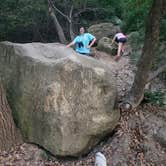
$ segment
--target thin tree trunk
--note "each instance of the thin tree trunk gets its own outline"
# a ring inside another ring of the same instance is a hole
[[[73,26],[72,21],[69,25],[70,31],[70,37],[71,41],[74,39],[75,35],[73,31]]]
[[[57,17],[56,16],[52,10],[51,8],[50,13],[50,15],[53,21],[58,34],[59,39],[61,43],[66,44],[67,42],[67,40],[66,39],[62,28],[58,21]]]
[[[151,68],[151,66],[155,58],[158,47],[159,37],[161,21],[162,16],[164,8],[163,9],[164,1],[166,0],[153,0],[153,3],[151,9],[149,13],[148,19],[146,24],[146,28],[145,41],[142,53],[142,55],[139,61],[137,70],[134,82],[130,92],[126,101],[133,107],[135,107],[139,105],[143,98],[144,94],[144,89],[148,79],[149,72]]]
[[[69,16],[65,14],[56,7],[51,0],[48,0],[49,10],[50,11],[54,12],[52,10],[52,9],[56,9],[54,10],[59,13],[59,14],[65,18],[66,18],[69,23],[69,31],[71,40],[73,40],[75,35],[73,32],[73,27],[72,22],[73,24],[72,20],[73,6],[74,5],[71,5],[70,12],[69,11]],[[65,3],[66,4],[67,4],[66,0]],[[63,31],[63,30],[61,27],[62,31]],[[54,13],[53,14],[56,16]],[[58,21],[57,18],[56,20]],[[59,25],[60,27],[60,24]]]
[[[74,32],[73,31],[72,17],[73,7],[73,6],[72,4],[70,11],[69,17],[70,19],[69,23],[70,35],[71,40],[73,40],[75,36]]]
[[[53,13],[53,8],[54,6],[51,0],[47,0],[48,2],[48,6],[49,12],[54,24],[58,34],[59,39],[61,43],[66,44],[67,42],[66,38],[65,37],[63,29],[60,24],[54,12]]]
[[[8,150],[12,147],[19,143],[21,143],[21,138],[19,133],[15,126],[12,116],[11,110],[7,101],[5,92],[2,85],[1,80],[0,83],[0,150]]]

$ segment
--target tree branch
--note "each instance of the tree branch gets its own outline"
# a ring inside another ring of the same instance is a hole
[[[64,17],[70,22],[71,22],[71,19],[57,8],[53,3],[51,0],[48,0],[51,7],[53,8],[60,14]]]
[[[73,6],[72,4],[69,15],[70,20],[71,20],[73,11]]]
[[[165,71],[166,71],[166,64],[165,64],[161,66],[155,71],[150,73],[148,78],[147,83],[151,81],[155,78],[161,73]]]
[[[72,20],[73,6],[72,4],[69,14],[70,21],[69,22],[70,32],[70,36],[71,40],[73,40],[75,35],[73,31]]]
[[[63,30],[55,14],[52,10],[52,5],[50,0],[48,0],[48,4],[50,16],[52,17],[54,24],[58,34],[60,42],[64,44],[68,43],[67,42],[67,41],[64,34]]]
[[[84,0],[84,7],[82,8],[86,9],[87,5],[87,0]]]
[[[69,16],[68,18],[70,19],[68,19],[69,23],[72,23],[72,19],[73,9],[73,7],[74,9],[73,4],[70,9]]]
[[[91,11],[95,12],[99,10],[106,10],[103,8],[83,8],[82,10],[80,9],[76,14],[75,12],[74,17],[78,17],[81,13],[83,13],[87,11]]]

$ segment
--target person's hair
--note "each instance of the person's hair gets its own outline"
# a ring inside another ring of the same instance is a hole
[[[86,28],[83,26],[80,26],[79,29],[80,31],[81,27],[82,29],[83,27],[86,32]]]

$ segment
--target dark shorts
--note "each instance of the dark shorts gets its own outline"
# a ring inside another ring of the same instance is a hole
[[[118,43],[124,43],[128,40],[126,38],[122,38],[118,39],[116,37],[115,41]]]

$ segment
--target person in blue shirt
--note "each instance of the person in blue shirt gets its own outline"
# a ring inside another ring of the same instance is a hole
[[[96,40],[95,36],[93,36],[93,35],[89,33],[85,33],[85,31],[84,27],[81,27],[80,30],[80,35],[76,36],[73,41],[66,46],[67,47],[69,47],[75,45],[75,51],[81,54],[89,55],[90,53],[90,48],[92,47]]]

